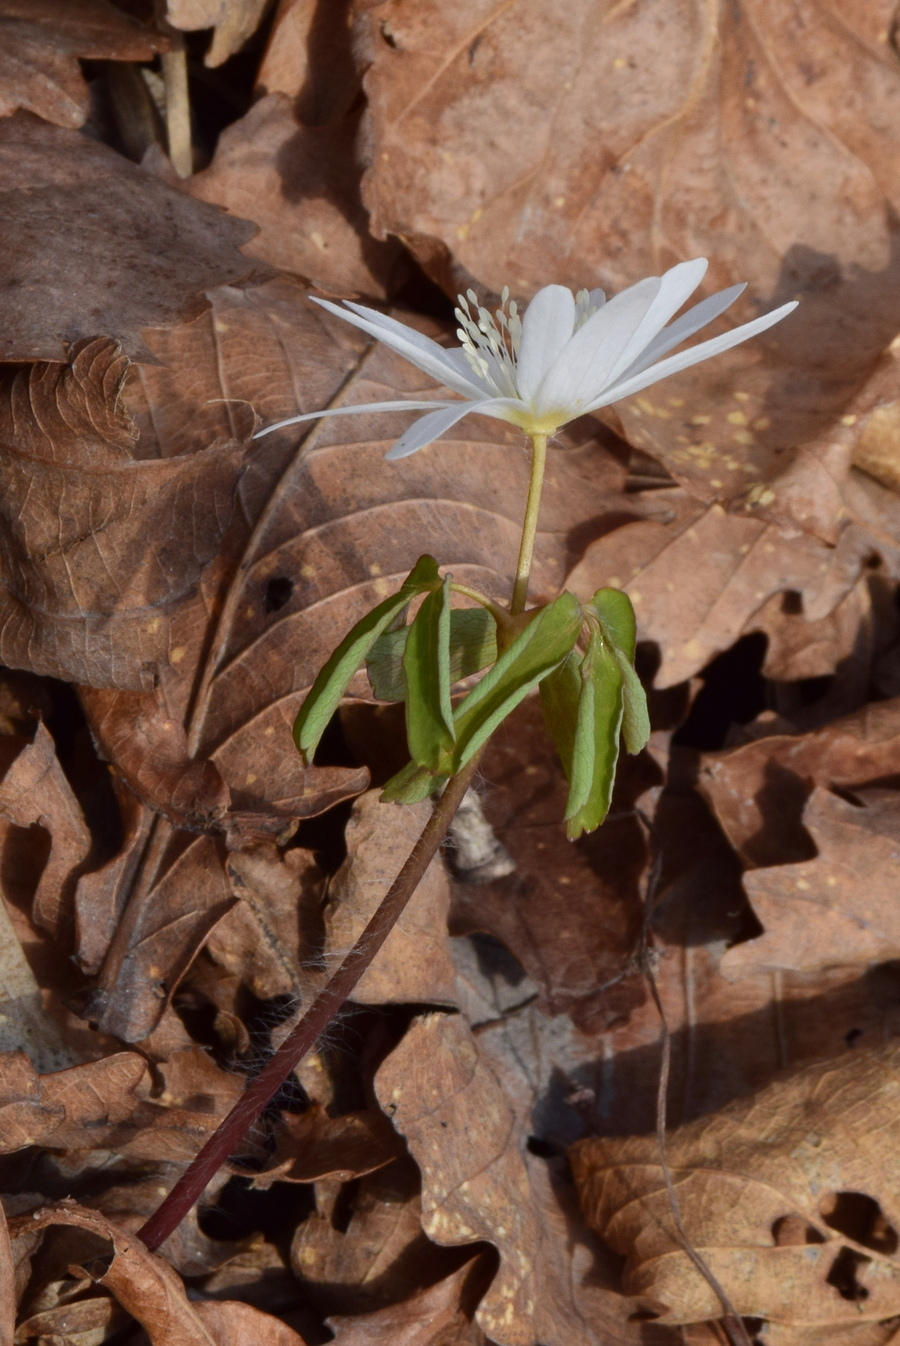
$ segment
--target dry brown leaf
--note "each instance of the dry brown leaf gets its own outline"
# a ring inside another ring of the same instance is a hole
[[[291,98],[278,91],[261,98],[244,117],[222,131],[211,165],[191,179],[188,190],[197,198],[226,208],[229,214],[259,225],[259,233],[243,248],[247,256],[300,275],[330,294],[355,293],[382,298],[395,290],[405,268],[400,247],[394,240],[378,241],[368,231],[368,216],[359,198],[359,173],[355,151],[360,114],[356,111],[340,122],[308,126],[299,120]]]
[[[864,786],[895,775],[900,747],[900,698],[868,704],[855,713],[836,720],[813,733],[798,735],[773,732],[733,749],[704,755],[697,777],[698,788],[709,801],[731,843],[749,864],[762,867],[810,859],[814,851],[802,822],[802,812],[813,785],[841,790]],[[762,719],[757,727],[764,732],[769,721]]]
[[[291,1247],[291,1264],[296,1275],[302,1279],[310,1300],[323,1313],[363,1313],[392,1304],[447,1276],[464,1258],[431,1242],[422,1231],[418,1173],[410,1158],[404,1158],[362,1178],[349,1189],[328,1181],[317,1184],[317,1208],[298,1228]]]
[[[0,116],[8,116],[20,107],[60,126],[75,129],[83,125],[91,108],[89,90],[79,68],[78,59],[130,61],[151,61],[157,51],[166,50],[170,43],[162,34],[154,33],[105,0],[2,0],[0,7]]]
[[[207,1307],[190,1303],[180,1279],[165,1260],[147,1251],[141,1242],[99,1213],[70,1202],[63,1202],[15,1219],[10,1229],[36,1230],[61,1225],[80,1229],[112,1245],[112,1258],[102,1258],[94,1273],[97,1281],[111,1292],[126,1311],[143,1326],[152,1346],[242,1346],[257,1339],[261,1329],[279,1346],[293,1346],[302,1340],[283,1324],[246,1306],[224,1302]],[[111,1263],[104,1271],[103,1261]]]
[[[651,493],[657,518],[628,522],[593,543],[567,580],[570,589],[587,599],[601,585],[621,586],[631,597],[637,613],[639,638],[657,643],[662,661],[654,683],[662,689],[688,679],[744,634],[765,624],[764,608],[774,595],[797,594],[805,623],[826,619],[855,588],[867,562],[879,552],[886,556],[888,574],[895,573],[900,556],[880,545],[866,526],[848,521],[833,547],[810,534],[743,515],[728,514],[717,504],[702,508],[680,491]],[[834,649],[836,657],[850,651]]]
[[[466,1312],[463,1303],[467,1280],[472,1279],[473,1265],[471,1261],[445,1279],[399,1303],[371,1313],[355,1316],[332,1315],[327,1322],[334,1332],[337,1346],[484,1346],[484,1335]]]
[[[255,268],[238,248],[250,235],[250,227],[203,203],[190,200],[111,149],[83,135],[53,126],[24,112],[0,121],[0,190],[4,198],[3,250],[5,259],[4,296],[5,321],[0,360],[63,360],[68,343],[99,335],[117,340],[128,354],[147,356],[140,330],[186,320],[206,308],[203,289],[239,279]]]
[[[351,15],[348,4],[340,3],[323,7],[314,0],[280,0],[273,19],[268,43],[257,73],[257,91],[260,95],[281,92],[296,100],[297,115],[305,126],[322,126],[342,121],[361,92],[360,78],[351,51]]]
[[[348,856],[329,886],[325,920],[324,964],[328,969],[352,947],[376,909],[420,835],[431,810],[430,803],[400,807],[379,803],[379,791],[370,791],[355,802],[345,832]],[[450,956],[446,925],[450,902],[449,882],[439,854],[432,862],[406,908],[353,992],[353,1001],[364,1004],[419,1003],[426,1002],[455,1004],[455,969]]]
[[[262,17],[267,0],[165,0],[165,17],[173,27],[186,31],[214,28],[213,39],[203,61],[209,67],[217,67],[238,51],[255,31]]]
[[[422,1225],[433,1240],[450,1245],[489,1240],[499,1249],[500,1268],[477,1309],[476,1322],[499,1346],[530,1346],[536,1341],[562,1346],[636,1339],[625,1323],[634,1306],[599,1283],[589,1238],[571,1225],[548,1184],[543,1165],[531,1172],[525,1158],[521,1123],[467,1025],[460,1017],[432,1014],[418,1018],[375,1076],[377,1099],[406,1140],[423,1176]]]
[[[302,988],[301,963],[319,940],[323,876],[312,853],[296,847],[283,852],[270,843],[230,854],[226,865],[232,894],[241,900],[214,929],[206,945],[208,953],[224,967],[235,974],[261,1001],[284,995],[299,997]]]
[[[373,1109],[330,1117],[319,1103],[315,1103],[302,1114],[282,1113],[274,1128],[274,1151],[266,1166],[252,1181],[255,1188],[268,1189],[273,1182],[314,1182],[324,1179],[346,1182],[382,1168],[403,1153],[403,1144],[383,1114]]]
[[[745,888],[765,934],[726,952],[721,965],[725,976],[784,969],[808,972],[836,965],[868,964],[900,957],[900,926],[897,922],[896,875],[900,851],[900,799],[895,791],[859,791],[853,804],[830,791],[816,787],[803,810],[803,823],[818,852],[815,859],[754,870],[745,876]]]
[[[825,7],[808,0],[791,7],[706,5],[690,0],[660,8],[651,0],[625,6],[582,0],[560,13],[533,0],[409,5],[385,0],[357,5],[359,53],[369,102],[363,194],[376,236],[402,236],[449,289],[464,288],[468,275],[498,294],[504,283],[524,297],[549,281],[616,290],[683,258],[710,255],[714,288],[750,279],[735,318],[741,321],[799,293],[802,307],[772,335],[668,381],[662,394],[632,398],[618,408],[628,439],[662,460],[703,499],[733,497],[781,473],[789,451],[835,422],[896,333],[899,278],[894,220],[900,72],[889,38],[894,7],[885,0]]]
[[[900,1312],[900,1262],[897,1257],[900,1206],[891,1164],[887,1161],[897,1123],[898,1047],[884,1046],[868,1051],[858,1050],[775,1080],[763,1091],[669,1134],[668,1153],[687,1235],[723,1284],[740,1314],[783,1325],[778,1342],[804,1341],[803,1329],[844,1326],[848,1346],[856,1325],[888,1319]],[[664,1306],[663,1323],[693,1323],[718,1317],[721,1311],[716,1295],[685,1254],[675,1233],[654,1136],[580,1141],[569,1152],[587,1219],[616,1252],[625,1257],[625,1288],[650,1296]],[[795,1338],[786,1328],[801,1329]]]
[[[566,837],[562,821],[567,784],[543,721],[538,698],[530,698],[505,722],[489,744],[479,768],[486,784],[482,800],[486,815],[515,864],[513,874],[490,883],[455,882],[451,928],[455,934],[482,931],[497,937],[513,952],[540,991],[541,1009],[551,1017],[566,1012],[584,1032],[594,1033],[621,1019],[644,1000],[644,986],[631,962],[636,948],[640,921],[638,882],[646,854],[639,827],[634,818],[618,818],[573,845]],[[636,791],[631,767],[624,769],[614,810],[627,809]]]
[[[100,339],[80,344],[70,365],[40,363],[6,374],[0,387],[0,466],[3,504],[2,588],[0,654],[9,665],[93,685],[145,689],[155,686],[171,648],[170,618],[174,607],[193,589],[203,569],[215,555],[230,518],[243,451],[231,438],[196,454],[162,458],[142,457],[135,427],[120,398],[129,363],[113,343]]]
[[[36,922],[55,934],[71,921],[76,883],[90,853],[92,842],[81,808],[57,759],[54,741],[44,724],[38,723],[33,742],[25,745],[5,772],[0,787],[0,816],[19,827],[41,826],[49,834],[50,850],[33,898],[33,915]]]
[[[16,1303],[18,1298],[16,1282],[15,1265],[12,1253],[5,1214],[0,1206],[0,1346],[13,1346],[14,1339]]]
[[[40,1076],[22,1051],[0,1055],[0,1115],[2,1119],[1,1152],[10,1153],[31,1145],[42,1145],[60,1149],[103,1148],[118,1124],[128,1119],[140,1102],[134,1092],[144,1079],[147,1069],[145,1060],[136,1053],[122,1052],[103,1059]]]

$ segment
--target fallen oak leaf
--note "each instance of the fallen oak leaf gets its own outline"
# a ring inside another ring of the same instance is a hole
[[[79,59],[127,61],[149,61],[169,47],[169,39],[143,25],[104,0],[9,0],[0,3],[0,116],[8,116],[20,107],[60,126],[76,130],[84,124],[90,109],[90,92],[78,65]]]
[[[858,790],[853,804],[818,786],[812,792],[803,811],[803,823],[819,852],[813,860],[756,869],[745,875],[744,882],[753,909],[765,933],[724,953],[721,966],[726,977],[757,971],[783,969],[810,972],[826,966],[879,963],[900,956],[900,925],[896,924],[895,877],[900,851],[900,798],[894,791]]]
[[[0,1054],[0,1117],[2,1121],[1,1153],[11,1153],[34,1144],[62,1150],[103,1148],[115,1128],[133,1114],[141,1100],[134,1093],[147,1074],[146,1061],[136,1053],[120,1052],[96,1061],[40,1075],[23,1052]]]
[[[466,1300],[467,1282],[477,1278],[480,1267],[474,1258],[448,1277],[394,1305],[362,1315],[331,1315],[326,1321],[334,1333],[337,1346],[483,1346],[487,1339],[472,1319]]]
[[[781,1342],[804,1341],[807,1329],[836,1330],[842,1324],[851,1343],[854,1325],[892,1318],[900,1305],[900,1262],[896,1259],[899,1203],[884,1161],[885,1139],[896,1125],[898,1048],[888,1046],[851,1053],[781,1076],[760,1092],[668,1134],[667,1151],[687,1235],[723,1284],[740,1314],[782,1325]],[[655,1136],[580,1140],[569,1151],[586,1218],[615,1251],[625,1257],[625,1288],[654,1297],[665,1308],[660,1323],[696,1323],[719,1317],[719,1301],[689,1259],[674,1229]]]
[[[165,0],[165,17],[172,27],[186,31],[213,28],[213,38],[204,58],[204,65],[215,69],[239,50],[255,31],[263,15],[266,0]]]
[[[704,755],[697,778],[698,789],[711,804],[726,835],[745,861],[753,866],[776,866],[810,858],[812,847],[802,821],[802,812],[814,786],[840,790],[852,790],[895,775],[900,736],[900,698],[874,702],[809,734],[770,733],[733,749]]]
[[[68,344],[101,334],[120,343],[126,354],[148,357],[140,330],[186,320],[205,309],[204,289],[265,270],[258,262],[255,267],[238,249],[251,233],[249,225],[176,191],[100,142],[21,112],[0,121],[0,196],[4,202],[3,247],[4,336],[0,346],[0,361],[63,360]]]
[[[500,1346],[531,1346],[536,1339],[554,1346],[598,1346],[599,1342],[626,1342],[639,1336],[626,1320],[638,1306],[593,1281],[590,1250],[575,1265],[572,1254],[584,1240],[571,1230],[540,1168],[532,1175],[525,1160],[522,1125],[467,1025],[459,1016],[432,1014],[418,1017],[376,1074],[375,1089],[380,1104],[403,1136],[422,1171],[422,1226],[430,1237],[443,1244],[466,1244],[486,1239],[500,1252],[500,1268],[479,1304],[474,1321]]]
[[[265,1168],[253,1175],[254,1189],[268,1190],[274,1182],[314,1182],[324,1180],[347,1182],[378,1170],[404,1153],[403,1143],[381,1112],[369,1110],[330,1117],[319,1103],[315,1103],[302,1114],[282,1113],[274,1128],[274,1150]]]

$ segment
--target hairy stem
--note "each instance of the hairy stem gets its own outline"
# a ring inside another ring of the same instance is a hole
[[[514,586],[509,612],[514,616],[525,610],[543,482],[546,458],[547,435],[533,434],[531,438],[532,450],[531,473]]]
[[[137,1233],[149,1250],[155,1251],[177,1227],[279,1089],[351,995],[409,901],[446,834],[477,767],[477,756],[457,775],[451,778],[403,867],[349,954],[294,1028],[186,1170],[161,1205]]]

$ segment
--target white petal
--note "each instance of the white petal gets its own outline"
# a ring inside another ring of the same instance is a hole
[[[709,263],[704,257],[675,265],[662,275],[659,291],[642,320],[623,349],[608,376],[609,382],[617,379],[639,358],[646,347],[693,293],[704,277]],[[598,395],[603,390],[598,387],[593,395]]]
[[[539,291],[528,305],[522,321],[522,335],[516,362],[516,383],[519,394],[525,401],[530,402],[540,383],[573,334],[575,318],[575,302],[570,289],[560,285],[549,285]]]
[[[637,375],[620,381],[606,390],[604,394],[585,410],[593,411],[614,401],[642,390],[660,380],[729,349],[773,326],[797,307],[797,301],[792,301],[772,312],[735,329],[661,361]]]
[[[451,403],[428,401],[387,401],[375,403],[351,405],[324,409],[295,416],[279,422],[255,433],[253,438],[258,439],[283,427],[328,416],[343,415],[371,412],[390,412],[424,410],[440,407],[461,405],[455,402]]]
[[[637,359],[619,377],[620,381],[640,373],[681,342],[688,339],[711,322],[728,308],[746,288],[746,282],[728,288],[711,296],[694,306],[685,314],[660,332]]]
[[[467,414],[480,413],[499,419],[511,420],[510,412],[527,412],[526,405],[517,399],[495,398],[478,402],[454,403],[416,421],[391,448],[385,456],[390,461],[406,457],[431,443]]]
[[[428,375],[467,397],[482,395],[482,391],[468,379],[463,379],[446,358],[446,353],[437,343],[411,328],[374,310],[355,304],[349,304],[344,308],[329,301],[313,297],[314,302],[384,343]]]
[[[568,412],[570,420],[604,387],[610,370],[657,295],[662,281],[658,278],[648,278],[620,293],[590,317],[570,339],[546,375],[533,399],[536,412]]]
[[[487,378],[474,370],[471,366],[462,347],[454,347],[447,349],[442,348],[444,357],[457,372],[460,378],[469,380],[474,386],[479,395],[486,394],[490,397],[496,390]]]

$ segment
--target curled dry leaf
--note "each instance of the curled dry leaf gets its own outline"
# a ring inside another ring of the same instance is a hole
[[[738,322],[799,294],[803,303],[782,330],[667,382],[661,396],[632,398],[618,408],[628,440],[653,453],[705,500],[738,496],[778,475],[795,448],[837,420],[895,334],[900,277],[895,221],[900,71],[888,39],[893,10],[880,0],[840,6],[839,17],[811,0],[789,7],[687,3],[661,8],[650,0],[626,6],[574,3],[562,14],[532,0],[489,6],[473,0],[449,8],[434,0],[410,8],[396,0],[357,6],[357,38],[369,102],[363,194],[376,235],[399,234],[450,290],[464,288],[470,276],[497,294],[505,283],[525,296],[549,281],[617,290],[680,260],[708,254],[715,288],[750,279],[750,288],[736,306]]]
[[[168,41],[161,33],[153,33],[105,0],[2,0],[0,7],[0,116],[7,116],[21,108],[65,128],[76,129],[84,124],[90,109],[90,93],[79,67],[79,59],[130,61],[151,61],[156,52],[167,49]]]
[[[13,1346],[15,1325],[15,1311],[18,1298],[16,1280],[16,1270],[9,1237],[5,1213],[0,1206],[0,1346]]]
[[[809,734],[769,733],[734,749],[704,755],[697,779],[698,788],[711,805],[726,835],[745,861],[754,866],[775,866],[812,858],[814,851],[801,816],[813,786],[849,791],[894,775],[900,748],[900,697],[881,702],[874,702]],[[764,731],[767,721],[761,720],[758,727]]]
[[[745,884],[754,912],[766,933],[725,953],[721,966],[726,977],[754,971],[786,969],[809,972],[835,965],[868,964],[900,957],[900,923],[897,916],[896,875],[900,851],[900,801],[895,791],[859,791],[853,804],[826,789],[814,789],[803,811],[803,823],[818,853],[814,859],[755,870],[745,875]]]
[[[329,886],[325,918],[324,963],[328,968],[352,947],[392,883],[422,831],[431,810],[430,803],[401,807],[379,803],[379,791],[370,791],[355,802],[345,832],[348,856]],[[455,969],[450,955],[447,924],[450,896],[448,879],[439,854],[432,862],[409,903],[352,994],[354,1001],[365,1004],[424,1002],[455,1003]]]
[[[246,1341],[258,1339],[261,1333],[275,1346],[302,1346],[302,1339],[286,1325],[249,1306],[233,1302],[190,1303],[181,1280],[164,1259],[148,1252],[140,1241],[100,1214],[69,1201],[14,1219],[10,1231],[34,1231],[58,1225],[81,1229],[111,1245],[112,1254],[94,1264],[93,1276],[145,1330],[151,1346],[243,1346]]]
[[[687,1236],[725,1287],[739,1313],[781,1326],[778,1343],[806,1342],[810,1329],[844,1331],[839,1339],[851,1346],[859,1327],[900,1313],[900,1262],[897,1257],[900,1205],[890,1155],[897,1123],[898,1047],[884,1046],[870,1051],[858,1050],[774,1080],[764,1091],[668,1134],[668,1154]],[[616,1252],[625,1257],[625,1288],[660,1301],[664,1323],[695,1323],[720,1316],[720,1302],[683,1250],[674,1228],[654,1136],[582,1140],[569,1151],[586,1218]]]
[[[436,1014],[419,1017],[376,1074],[378,1101],[404,1137],[422,1172],[422,1224],[428,1236],[443,1244],[466,1244],[484,1239],[494,1243],[500,1254],[500,1268],[476,1310],[477,1325],[500,1346],[530,1346],[537,1340],[552,1346],[599,1346],[599,1342],[624,1342],[638,1337],[626,1325],[627,1314],[634,1306],[603,1286],[602,1267],[591,1254],[589,1235],[568,1222],[554,1193],[548,1189],[542,1165],[532,1173],[525,1159],[522,1126],[466,1023],[459,1017]]]
[[[83,135],[51,125],[24,112],[0,121],[0,191],[4,200],[2,244],[5,263],[3,289],[5,322],[0,357],[3,361],[64,360],[67,344],[99,334],[118,341],[127,354],[147,356],[140,329],[168,325],[194,316],[205,308],[204,289],[239,279],[255,268],[238,248],[250,235],[250,226],[169,187],[111,149]]]

